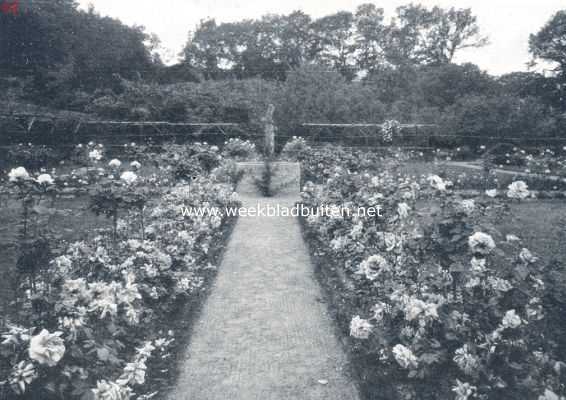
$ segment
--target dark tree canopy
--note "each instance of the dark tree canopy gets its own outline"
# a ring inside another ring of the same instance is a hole
[[[299,11],[286,15],[267,15],[260,19],[218,24],[213,20],[203,21],[191,35],[184,51],[185,62],[201,70],[206,77],[214,79],[227,76],[254,77],[283,80],[290,69],[312,62],[331,68],[341,73],[350,81],[361,72],[372,72],[388,66],[399,66],[434,64],[439,65],[451,63],[456,53],[464,48],[484,46],[487,42],[480,34],[476,18],[469,9],[444,9],[437,7],[430,9],[412,4],[398,8],[396,17],[388,24],[384,21],[384,10],[368,3],[360,5],[354,13],[342,11],[314,20],[307,15]]]
[[[26,88],[33,98],[43,98],[64,97],[63,93],[73,90],[93,91],[100,88],[111,87],[117,82],[117,77],[129,79],[137,79],[151,75],[156,64],[151,54],[148,43],[151,38],[145,33],[142,27],[130,27],[115,19],[100,16],[91,9],[87,11],[78,10],[76,1],[71,0],[54,0],[35,4],[28,12],[17,15],[0,14],[0,72],[5,76],[32,77],[32,84]]]
[[[553,97],[554,103],[558,105],[562,110],[566,110],[566,9],[556,13],[539,32],[530,36],[529,44],[531,52],[535,60],[540,59],[550,63],[554,65],[555,76],[549,79],[554,85],[547,93]]]
[[[484,46],[488,43],[486,38],[480,35],[476,17],[472,14],[471,9],[444,9],[437,7],[430,9],[420,5],[409,4],[398,8],[396,17],[389,27],[389,39],[387,43],[389,60],[394,64],[444,64],[452,62],[457,51],[467,48]]]
[[[531,34],[529,44],[531,52],[535,59],[540,59],[551,62],[556,64],[556,71],[566,79],[566,9],[556,13],[539,32],[535,34]]]
[[[246,78],[258,76],[270,79],[284,79],[286,71],[313,59],[313,36],[311,32],[311,19],[305,14],[298,11],[287,16],[273,15],[267,15],[258,20],[246,20],[234,23],[224,23],[219,25],[213,20],[202,21],[195,31],[191,35],[184,51],[184,59],[186,63],[202,70],[206,78],[215,79],[228,76],[234,76],[240,78]]]

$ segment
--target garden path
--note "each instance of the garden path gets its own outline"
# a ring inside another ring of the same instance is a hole
[[[303,399],[308,400],[358,400],[358,393],[354,381],[347,374],[347,358],[336,334],[335,327],[323,303],[321,290],[316,281],[308,252],[302,238],[298,219],[284,216],[240,217],[230,240],[214,286],[191,336],[191,342],[183,355],[178,382],[169,398],[177,400],[285,400]],[[296,198],[288,196],[269,199],[246,195],[241,198],[245,206],[270,205],[292,206]]]
[[[532,173],[528,173],[521,171],[515,171],[507,169],[501,168],[494,168],[493,170],[497,173],[505,175],[524,177],[539,178],[543,177],[550,180],[560,180],[562,177],[551,175],[547,175]],[[450,161],[445,164],[460,167],[483,171],[483,166],[478,162],[480,161],[475,162],[455,161]]]

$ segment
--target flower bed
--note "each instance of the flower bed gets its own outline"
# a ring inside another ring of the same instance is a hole
[[[216,207],[220,210],[239,205],[231,183],[222,183],[222,176],[207,173],[212,157],[216,166],[225,161],[209,146],[199,144],[197,152],[201,174],[189,182],[172,186],[162,185],[152,177],[144,178],[132,170],[123,170],[120,160],[112,160],[107,166],[115,172],[104,171],[91,188],[91,209],[114,220],[113,228],[100,232],[90,241],[63,243],[55,237],[42,234],[35,238],[28,232],[22,240],[47,243],[49,257],[45,266],[38,257],[31,257],[18,297],[10,323],[3,329],[0,350],[0,398],[85,399],[147,399],[155,397],[155,380],[149,385],[147,373],[152,370],[159,379],[171,376],[171,350],[184,332],[174,332],[176,318],[186,304],[192,304],[205,288],[216,270],[215,264],[232,222],[222,211],[218,215],[186,216],[181,215],[181,207]],[[21,194],[23,207],[36,208],[43,205],[45,193],[56,190],[57,178],[34,176],[22,168],[11,170],[9,181]],[[163,173],[172,174],[178,161],[164,156]]]
[[[347,164],[364,165],[368,158],[355,163],[356,154],[344,156],[344,150],[336,150],[338,165],[329,162],[316,167],[325,172],[324,184],[307,183],[302,194],[302,203],[314,209],[323,205],[353,208],[382,206],[385,217],[333,216],[312,216],[303,220],[304,233],[318,268],[318,273],[342,330],[349,335],[350,352],[366,399],[558,399],[565,395],[564,357],[565,353],[564,329],[560,322],[566,306],[562,295],[564,276],[559,265],[543,265],[517,236],[500,234],[498,224],[509,215],[509,202],[523,201],[531,194],[524,183],[515,182],[494,198],[493,192],[470,198],[453,191],[449,182],[435,175],[420,181],[400,175],[386,162],[374,161],[371,169],[358,168],[352,171]],[[418,208],[424,200],[428,205],[427,209]],[[327,159],[331,160],[331,149],[327,149]]]

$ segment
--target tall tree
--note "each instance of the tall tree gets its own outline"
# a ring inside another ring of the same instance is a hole
[[[530,51],[535,59],[540,59],[554,63],[558,73],[566,78],[566,9],[556,13],[539,32],[530,36],[529,45]]]
[[[529,45],[530,51],[535,60],[540,59],[551,63],[554,67],[555,77],[549,79],[555,81],[555,87],[554,91],[557,102],[562,109],[566,111],[566,9],[556,13],[539,32],[530,36]]]
[[[47,2],[35,3],[24,13],[16,15],[0,15],[0,68],[4,74],[29,78],[30,84],[26,85],[26,92],[30,98],[37,102],[47,102],[53,105],[64,107],[73,96],[73,92],[78,90],[87,91],[111,87],[119,81],[118,76],[129,79],[135,79],[153,74],[155,64],[148,47],[148,36],[141,27],[128,27],[118,20],[98,15],[92,8],[87,11],[80,11],[75,0],[54,0]]]
[[[340,12],[321,18],[313,22],[314,40],[314,50],[316,54],[316,58],[321,64],[332,67],[343,74],[346,78],[351,79],[356,75],[356,68],[354,54],[356,49],[355,42],[354,15],[349,12]]]
[[[396,11],[396,15],[387,27],[386,54],[388,61],[394,65],[398,66],[419,64],[425,62],[426,36],[426,32],[432,24],[430,12],[424,6],[411,4],[404,6],[398,7]]]
[[[54,0],[33,6],[28,12],[20,14],[0,13],[0,67],[6,73],[13,75],[27,75],[41,69],[53,68],[57,64],[63,63],[70,50],[69,48],[73,38],[73,29],[75,25],[73,20],[76,16],[77,3],[73,0]]]
[[[189,35],[189,40],[183,52],[185,62],[203,72],[204,76],[208,79],[213,79],[220,78],[223,67],[230,66],[235,61],[230,57],[225,40],[225,36],[220,28],[214,19],[202,20],[196,30]]]
[[[398,8],[396,17],[388,29],[389,36],[388,41],[388,57],[393,64],[444,64],[452,62],[457,51],[468,48],[475,48],[484,46],[488,44],[487,38],[480,35],[480,31],[477,22],[477,17],[472,14],[471,9],[444,9],[437,7],[430,9],[420,5],[409,4]]]
[[[473,15],[471,9],[458,9],[452,8],[445,10],[435,6],[431,11],[432,17],[432,25],[430,29],[427,33],[427,47],[426,56],[431,63],[440,64],[444,64],[452,62],[457,51],[469,48],[478,48],[488,45],[488,39],[480,34],[479,26],[477,23],[477,17]]]
[[[314,59],[313,42],[312,22],[310,17],[301,11],[296,11],[286,16],[280,17],[280,29],[278,38],[280,45],[281,60],[289,69],[298,67]]]
[[[258,20],[246,20],[233,23],[225,23],[218,25],[212,20],[204,21],[191,36],[185,48],[185,62],[202,70],[207,77],[215,79],[222,76],[231,75],[241,78],[246,78],[258,76],[268,79],[284,79],[286,71],[302,64],[308,60],[312,59],[312,47],[311,22],[309,17],[301,12],[295,12],[287,16],[279,15],[267,15]]]
[[[384,9],[378,8],[373,4],[362,4],[357,9],[355,15],[356,37],[356,61],[359,69],[372,72],[385,63],[385,57],[384,50],[386,38],[386,28],[384,24]]]

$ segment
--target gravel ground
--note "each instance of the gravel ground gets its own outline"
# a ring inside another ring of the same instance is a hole
[[[314,278],[313,267],[301,235],[298,219],[291,217],[265,217],[240,217],[231,238],[214,287],[191,337],[191,341],[184,355],[177,385],[168,398],[172,400],[289,400],[293,399],[358,400],[358,392],[354,381],[348,374],[347,357],[336,335],[336,330],[323,302],[321,290]],[[261,204],[291,206],[296,198],[289,197],[268,199],[247,195],[242,200],[246,206]]]

